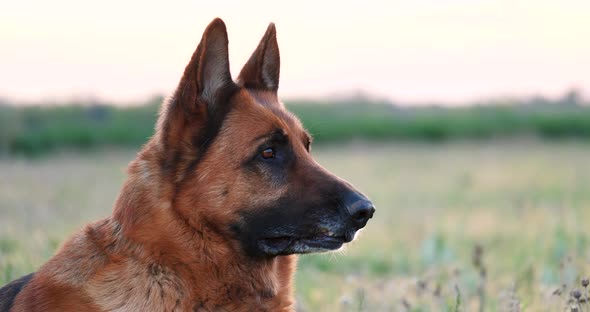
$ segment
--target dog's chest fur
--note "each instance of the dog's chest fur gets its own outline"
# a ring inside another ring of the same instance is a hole
[[[98,248],[84,254],[95,255],[94,259],[101,268],[84,281],[78,279],[77,284],[82,285],[92,302],[102,310],[115,311],[249,311],[254,307],[260,311],[289,311],[293,309],[291,282],[295,264],[295,256],[277,257],[271,260],[254,262],[220,251],[206,248],[211,243],[195,241],[184,248],[143,245],[139,247],[123,239],[112,220],[98,224],[94,231],[89,230],[67,247],[74,249],[78,246],[94,245]],[[97,241],[108,241],[110,244],[101,244]],[[149,251],[157,249],[157,254]],[[95,233],[96,237],[87,233]]]
[[[260,290],[256,288],[254,280],[248,280],[242,285],[249,285],[240,289],[230,282],[224,283],[222,279],[212,281],[212,277],[223,277],[211,270],[211,274],[206,274],[202,276],[194,275],[192,280],[185,280],[169,268],[154,264],[146,266],[130,260],[126,260],[119,263],[110,265],[104,274],[97,275],[85,287],[88,294],[90,294],[95,304],[104,310],[113,311],[250,311],[254,308],[258,311],[292,311],[293,303],[290,298],[290,292],[289,285],[277,285],[279,281],[275,278],[270,280],[267,289]],[[239,278],[248,278],[246,275]]]

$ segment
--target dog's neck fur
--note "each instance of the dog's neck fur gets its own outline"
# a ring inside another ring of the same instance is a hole
[[[272,310],[292,309],[292,281],[296,259],[295,255],[256,259],[246,256],[239,248],[236,242],[220,233],[204,222],[197,224],[189,223],[174,208],[174,185],[169,184],[168,179],[160,175],[160,171],[155,165],[156,155],[148,145],[135,161],[129,165],[129,177],[124,186],[115,206],[112,221],[120,225],[120,235],[129,256],[148,266],[157,268],[156,273],[164,272],[178,276],[192,276],[190,280],[180,281],[183,287],[193,294],[188,294],[194,307],[199,307],[205,310],[216,310],[222,308],[216,303],[230,301],[236,305],[229,307],[232,311],[255,306],[266,307]],[[154,259],[159,263],[146,263]],[[138,243],[143,248],[136,248]],[[157,194],[152,190],[160,190]]]

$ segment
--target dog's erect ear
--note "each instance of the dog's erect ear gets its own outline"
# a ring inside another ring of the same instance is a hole
[[[211,130],[216,128],[229,108],[228,101],[230,97],[238,88],[231,78],[228,55],[228,38],[225,23],[217,17],[207,27],[198,46],[185,70],[175,93],[163,107],[158,124],[157,130],[162,141],[166,154],[181,154],[192,146],[199,148],[199,139],[205,135],[215,135]],[[205,130],[212,132],[205,134]]]
[[[256,49],[241,71],[238,77],[238,84],[246,88],[277,92],[279,84],[280,66],[280,57],[276,34],[276,30],[275,26],[272,22],[268,27],[266,32]]]
[[[202,104],[209,105],[219,105],[222,103],[217,103],[222,92],[230,88],[234,85],[230,73],[228,53],[228,38],[225,23],[220,19],[216,17],[208,26],[204,32],[201,41],[198,46],[185,70],[177,91],[182,98],[187,98],[196,100],[196,105]],[[183,105],[190,105],[194,103],[183,103]]]

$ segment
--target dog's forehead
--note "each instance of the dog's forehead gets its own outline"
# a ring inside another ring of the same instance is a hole
[[[271,92],[248,89],[244,89],[247,93],[253,100],[256,104],[261,105],[267,108],[271,109],[279,107],[283,108],[284,106],[278,99],[277,95]]]
[[[300,134],[305,133],[305,131],[299,119],[287,110],[284,105],[280,102],[275,93],[270,92],[246,89],[242,89],[234,99],[238,105],[250,110],[261,117],[262,116],[266,116],[269,118],[264,118],[269,128],[281,128],[292,135],[300,136]]]

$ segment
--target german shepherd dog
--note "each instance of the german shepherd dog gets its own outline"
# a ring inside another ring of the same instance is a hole
[[[330,173],[313,160],[310,152],[311,138],[296,117],[287,111],[277,97],[280,59],[274,24],[270,24],[260,43],[234,82],[230,74],[228,56],[228,39],[225,25],[221,19],[214,19],[206,29],[174,93],[162,106],[155,133],[128,167],[128,175],[110,217],[90,224],[67,240],[54,256],[36,272],[12,282],[0,290],[0,311],[294,311],[292,282],[297,254],[335,250],[354,239],[356,232],[364,227],[375,211],[372,203],[348,183]]]

